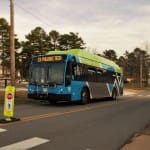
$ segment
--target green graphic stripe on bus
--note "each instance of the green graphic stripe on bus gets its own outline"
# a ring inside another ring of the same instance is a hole
[[[118,73],[122,74],[122,70],[117,64],[112,61],[97,55],[93,54],[90,53],[90,52],[80,49],[70,49],[72,50],[62,51],[51,51],[46,54],[46,55],[50,55],[65,54],[70,54],[76,56],[80,58],[81,63],[93,66],[98,67],[112,71],[118,72]]]

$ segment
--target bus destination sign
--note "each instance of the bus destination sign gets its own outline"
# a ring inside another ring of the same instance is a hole
[[[61,56],[56,55],[54,56],[41,56],[37,58],[37,62],[47,62],[58,61],[62,61],[63,59],[63,57]]]

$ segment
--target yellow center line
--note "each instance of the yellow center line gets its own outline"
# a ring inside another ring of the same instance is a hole
[[[61,112],[48,113],[39,115],[30,116],[21,118],[22,123],[23,122],[26,122],[34,120],[44,119],[45,118],[49,118],[53,117],[60,116],[73,113],[84,111],[89,109],[85,108],[81,108],[79,109],[73,109],[69,111]]]

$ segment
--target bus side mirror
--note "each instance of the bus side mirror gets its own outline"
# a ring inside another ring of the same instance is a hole
[[[71,76],[70,75],[66,75],[66,83],[65,81],[66,85],[67,86],[71,84]]]

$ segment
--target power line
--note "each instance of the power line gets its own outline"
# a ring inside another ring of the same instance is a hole
[[[46,26],[51,27],[53,26],[49,24],[46,20],[42,18],[37,15],[33,14],[32,12],[18,4],[15,3],[15,7],[16,6],[22,10],[27,13],[38,21],[42,23],[44,25],[48,25]],[[42,17],[43,17],[43,16],[42,15]]]

